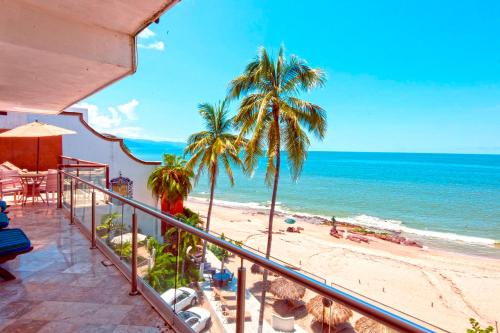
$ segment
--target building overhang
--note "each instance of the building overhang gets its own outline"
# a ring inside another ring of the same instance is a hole
[[[136,35],[180,0],[110,0],[106,1],[96,0],[79,1],[75,0],[22,0],[18,1],[0,0],[0,111],[9,111],[56,114],[68,107],[123,77],[136,72]]]

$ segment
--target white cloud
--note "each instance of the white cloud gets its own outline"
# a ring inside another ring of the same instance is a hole
[[[155,141],[187,142],[185,138],[180,138],[162,137],[150,135],[144,128],[137,126],[121,126],[123,121],[134,121],[138,119],[135,111],[140,102],[133,98],[131,101],[120,105],[108,107],[106,111],[100,110],[99,106],[85,102],[73,105],[76,107],[88,109],[88,122],[93,128],[99,132],[113,135],[118,137],[136,139],[141,139]]]
[[[135,115],[135,110],[139,103],[136,99],[132,99],[130,102],[117,106],[118,111],[119,111],[125,115],[128,120],[136,120],[137,118],[136,113]]]
[[[164,43],[161,41],[156,41],[158,42],[154,42],[147,44],[138,44],[139,49],[140,48],[147,49],[151,49],[161,51],[165,50],[164,49]]]
[[[153,37],[157,34],[153,32],[153,31],[148,28],[143,29],[138,35],[139,38],[146,39]]]

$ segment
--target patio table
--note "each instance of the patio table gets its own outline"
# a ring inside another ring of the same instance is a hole
[[[40,188],[48,172],[24,172],[19,174],[20,181],[23,187],[23,197],[22,204],[25,205],[29,195],[32,199],[32,204],[36,203],[34,199],[39,197],[43,202],[45,202],[43,198],[40,193]]]

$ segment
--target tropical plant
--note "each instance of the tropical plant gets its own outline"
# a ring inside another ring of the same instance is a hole
[[[100,225],[96,227],[96,229],[101,235],[100,234],[101,239],[107,239],[108,243],[110,238],[115,231],[123,231],[123,230],[122,226],[118,223],[116,223],[117,220],[122,217],[122,215],[116,212],[106,214],[101,217],[101,221]]]
[[[130,260],[132,252],[132,246],[131,242],[127,240],[128,241],[123,242],[123,244],[119,244],[114,246],[114,251],[121,257]]]
[[[265,155],[267,159],[266,183],[273,186],[271,205],[268,226],[268,235],[266,251],[266,258],[271,256],[272,231],[281,164],[281,150],[286,151],[288,163],[292,178],[296,181],[302,169],[310,142],[306,132],[310,132],[318,138],[323,139],[326,132],[326,112],[319,106],[300,98],[301,93],[323,85],[325,81],[325,75],[321,69],[313,69],[295,55],[286,60],[282,46],[276,61],[270,58],[266,50],[262,46],[257,57],[249,63],[243,73],[230,83],[229,95],[233,98],[243,97],[237,114],[234,119],[236,127],[240,130],[239,138],[249,137],[244,150],[244,164],[247,172],[253,172],[261,155]],[[263,315],[263,305],[259,317],[259,331],[262,331]],[[264,287],[262,295],[262,304],[264,304],[266,290]],[[265,284],[267,281],[267,269],[263,277]]]
[[[161,200],[162,208],[163,211],[173,214],[184,211],[182,204],[179,211],[175,211],[178,209],[176,205],[187,197],[192,188],[191,180],[193,176],[193,172],[188,168],[186,168],[186,161],[181,157],[171,154],[164,154],[163,159],[163,165],[159,166],[153,170],[148,179],[147,185],[155,198]]]
[[[324,84],[325,76],[322,70],[309,67],[306,62],[295,56],[285,59],[284,48],[281,47],[277,60],[271,59],[264,48],[260,49],[258,57],[249,63],[243,73],[231,82],[229,94],[233,98],[243,97],[237,114],[234,119],[236,127],[240,130],[239,138],[250,136],[244,150],[244,164],[248,172],[253,172],[261,155],[265,155],[267,159],[266,181],[268,185],[273,184],[273,189],[269,220],[268,240],[266,251],[266,257],[271,256],[272,230],[281,164],[281,150],[286,151],[292,178],[296,181],[302,169],[310,142],[306,132],[313,133],[318,139],[323,139],[326,132],[326,113],[319,105],[300,99],[300,93]]]
[[[477,320],[473,318],[470,318],[469,321],[470,322],[472,327],[471,329],[467,329],[466,333],[492,333],[494,330],[495,329],[491,326],[489,326],[483,329]]]
[[[210,188],[210,196],[205,228],[208,233],[210,229],[210,223],[217,177],[220,169],[224,170],[228,176],[231,185],[234,185],[234,178],[232,169],[232,165],[241,165],[241,161],[238,155],[240,141],[237,142],[237,136],[231,133],[233,122],[229,116],[228,103],[227,99],[214,105],[207,103],[199,104],[198,111],[205,123],[205,130],[191,135],[188,140],[185,150],[185,154],[189,154],[190,158],[188,162],[188,167],[193,168],[197,168],[195,181],[198,181],[200,175],[206,171],[208,173]],[[204,262],[205,258],[207,242],[204,240],[202,260]]]

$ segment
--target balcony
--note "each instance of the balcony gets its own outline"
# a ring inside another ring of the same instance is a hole
[[[0,327],[6,331],[100,331],[230,332],[273,332],[291,329],[297,332],[360,332],[361,325],[395,329],[402,332],[436,332],[442,330],[348,291],[336,289],[281,264],[214,235],[208,234],[186,222],[164,214],[153,208],[110,191],[100,185],[107,183],[101,179],[105,174],[100,165],[93,165],[97,171],[87,165],[68,165],[58,173],[58,199],[49,206],[41,203],[10,208],[11,226],[22,228],[33,242],[34,250],[18,257],[4,266],[17,276],[17,280],[1,283],[0,295],[2,310]],[[207,263],[201,265],[197,247],[189,245],[193,238],[208,242]],[[168,226],[167,236],[163,236],[164,226]],[[262,312],[261,299],[265,300]]]
[[[43,204],[10,207],[11,227],[20,228],[28,235],[34,248],[32,252],[20,256],[2,266],[16,276],[16,280],[0,282],[0,332],[78,332],[82,331],[109,332],[173,332],[158,313],[140,296],[128,296],[130,286],[126,278],[113,266],[103,266],[107,259],[100,251],[89,249],[90,242],[75,225],[70,225],[66,212],[56,208],[54,204],[47,206]]]

